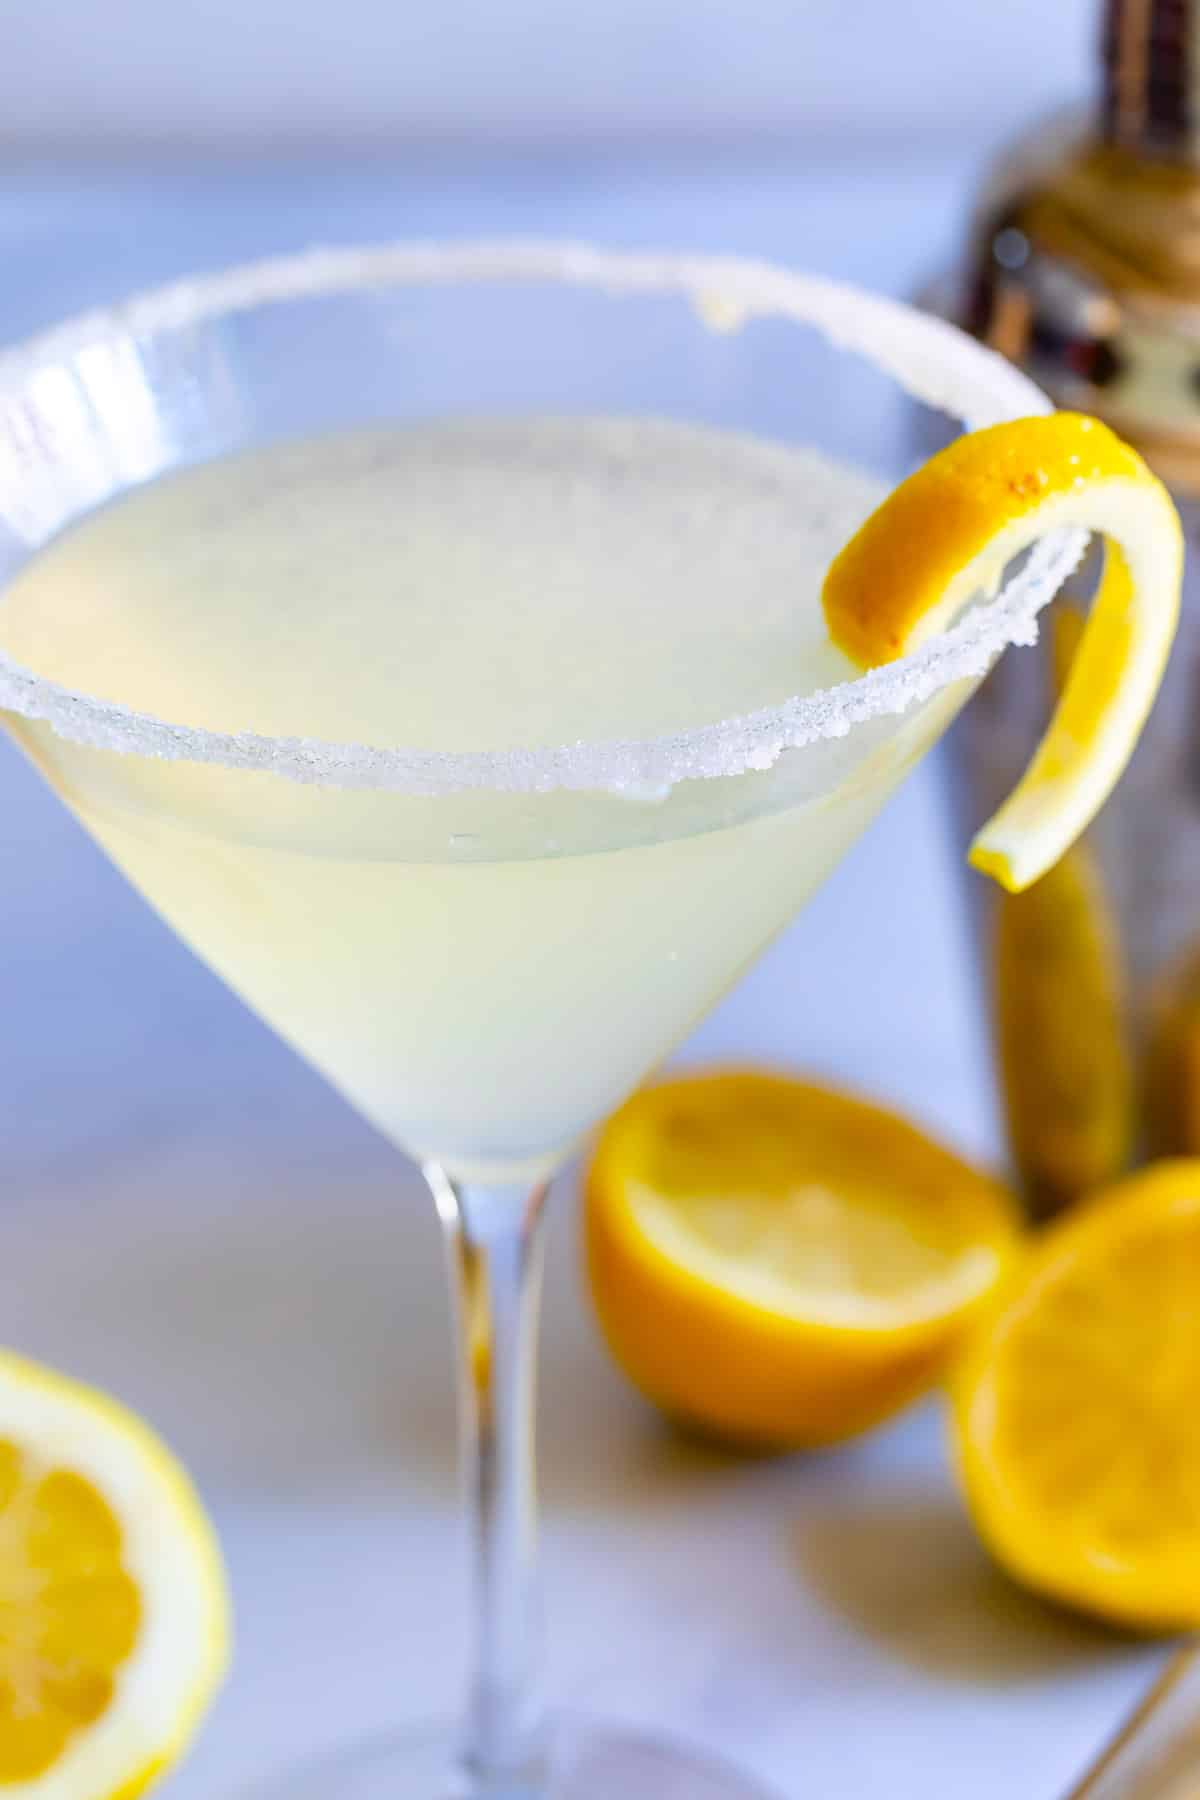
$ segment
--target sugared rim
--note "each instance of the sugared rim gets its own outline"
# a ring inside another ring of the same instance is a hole
[[[629,253],[549,240],[452,243],[405,242],[310,251],[180,281],[107,308],[80,315],[0,355],[0,408],[16,399],[32,374],[105,342],[152,336],[257,307],[376,286],[449,282],[546,280],[594,286],[614,295],[677,293],[723,329],[768,314],[812,326],[837,347],[864,356],[912,396],[973,429],[1052,409],[1030,378],[950,324],[852,286],[741,258],[657,252]],[[0,650],[0,707],[47,724],[62,738],[107,749],[272,773],[302,783],[428,795],[477,789],[527,793],[563,789],[658,793],[685,779],[733,776],[770,767],[785,750],[837,736],[874,717],[900,713],[953,681],[981,676],[1004,647],[1036,639],[1036,616],[1078,560],[1084,540],[1074,531],[1045,539],[993,602],[908,656],[848,682],[712,724],[642,740],[592,742],[493,752],[437,752],[190,728],[61,686],[19,666]]]

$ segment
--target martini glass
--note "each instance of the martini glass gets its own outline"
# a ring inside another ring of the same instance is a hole
[[[464,1483],[472,1526],[477,1632],[465,1716],[457,1732],[385,1740],[285,1779],[287,1800],[739,1799],[761,1789],[668,1738],[549,1729],[542,1707],[534,1571],[533,1395],[537,1298],[546,1183],[583,1134],[656,1063],[806,900],[1007,643],[1021,639],[1079,551],[1074,537],[1042,543],[994,598],[903,661],[859,677],[824,638],[818,591],[827,559],[902,470],[913,398],[973,428],[1047,409],[1030,381],[943,323],[841,285],[730,259],[624,254],[539,243],[384,246],[313,254],[197,279],[75,321],[0,357],[0,709],[13,736],[109,854],[197,953],[425,1170],[445,1232],[459,1319]]]

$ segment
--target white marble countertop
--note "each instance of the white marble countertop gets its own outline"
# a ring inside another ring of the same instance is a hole
[[[7,1341],[113,1388],[152,1417],[191,1464],[217,1517],[232,1568],[240,1626],[236,1672],[192,1761],[167,1785],[172,1800],[219,1800],[296,1753],[447,1713],[461,1672],[464,1615],[454,1483],[449,1344],[433,1215],[412,1174],[192,959],[116,876],[11,750],[0,752],[0,1302]],[[796,1800],[1056,1800],[1147,1676],[1155,1655],[1044,1609],[995,1574],[975,1544],[953,1493],[932,1404],[866,1442],[818,1457],[740,1462],[676,1441],[624,1386],[600,1352],[575,1275],[566,1180],[548,1282],[542,1422],[548,1635],[553,1692],[568,1699],[601,1698],[696,1732]],[[388,234],[538,231],[767,253],[907,293],[953,240],[970,165],[934,138],[892,158],[816,147],[691,157],[406,159],[302,164],[0,167],[0,340],[148,281],[274,249]],[[685,1057],[752,1056],[838,1075],[905,1106],[968,1150],[992,1155],[997,1145],[938,761],[921,770],[798,923],[687,1045]]]

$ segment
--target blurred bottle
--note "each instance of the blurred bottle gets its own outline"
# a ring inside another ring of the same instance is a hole
[[[1102,9],[1100,95],[1089,116],[1056,119],[1027,135],[997,166],[981,197],[961,274],[946,307],[979,337],[1025,367],[1060,405],[1099,414],[1141,448],[1179,500],[1190,547],[1200,524],[1200,0],[1108,0]],[[998,1037],[998,1066],[1014,1153],[1036,1211],[1052,1211],[1118,1171],[1138,1151],[1200,1151],[1200,559],[1189,549],[1183,621],[1165,686],[1130,770],[1070,866],[1025,897],[980,900]],[[958,728],[957,745],[966,823],[976,825],[1009,790],[1042,731],[1072,634],[1052,620],[1041,636],[1046,680],[1031,680],[1028,656],[1003,659]],[[1085,570],[1073,596],[1055,603],[1060,613],[1088,592]]]

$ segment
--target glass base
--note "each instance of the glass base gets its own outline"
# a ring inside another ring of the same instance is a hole
[[[243,1795],[243,1800],[779,1800],[779,1796],[704,1754],[670,1741],[590,1724],[573,1728],[557,1742],[544,1780],[479,1788],[465,1785],[454,1772],[455,1741],[447,1734],[403,1740],[381,1739],[295,1767]]]

